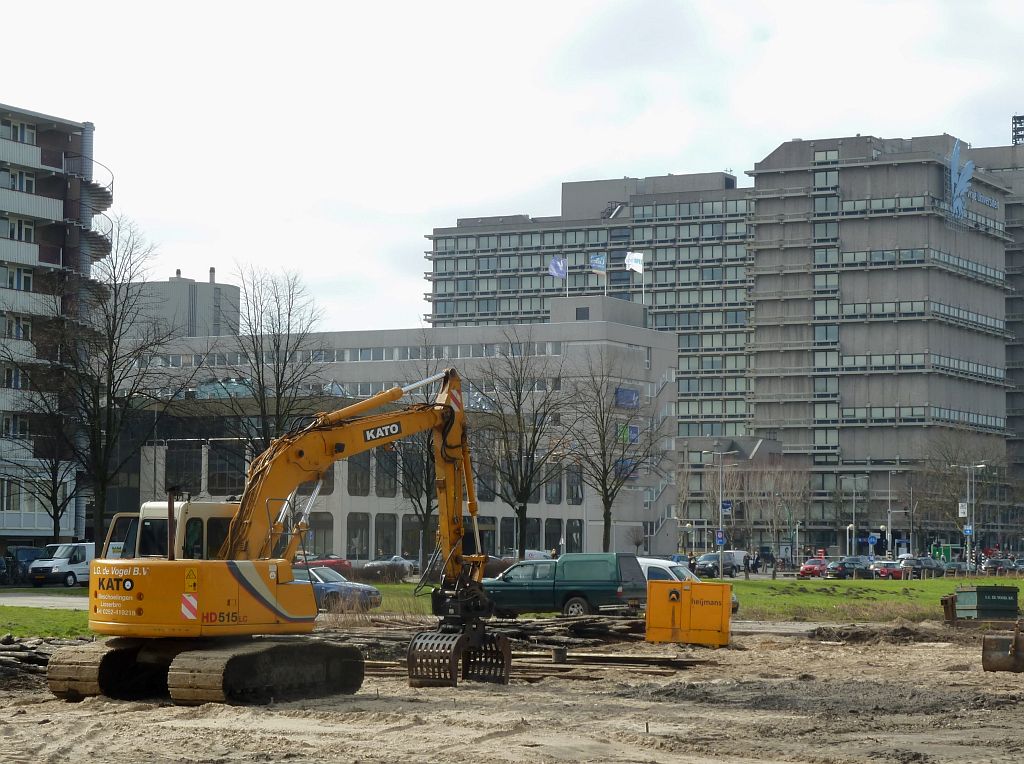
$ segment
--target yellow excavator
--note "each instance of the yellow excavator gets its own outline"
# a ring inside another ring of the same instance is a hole
[[[477,551],[481,549],[460,379],[453,368],[410,385],[391,389],[337,411],[317,415],[310,424],[278,438],[251,463],[240,502],[173,501],[145,503],[138,513],[119,513],[112,520],[102,554],[90,566],[89,628],[112,638],[56,651],[50,659],[47,677],[50,691],[72,701],[95,695],[130,698],[165,692],[178,704],[266,702],[273,699],[357,692],[363,681],[363,656],[357,647],[301,635],[312,632],[318,611],[311,583],[293,579],[292,564],[308,527],[308,517],[323,475],[333,462],[431,430],[439,520],[437,557],[442,562],[440,581],[431,591],[432,610],[440,619],[436,630],[415,634],[407,653],[410,686],[455,686],[462,679],[507,683],[512,659],[508,640],[483,628],[494,609],[481,584],[487,554],[462,554],[464,506],[468,510]],[[417,388],[440,382],[434,402],[380,411]],[[313,480],[316,486],[300,508],[298,486]]]

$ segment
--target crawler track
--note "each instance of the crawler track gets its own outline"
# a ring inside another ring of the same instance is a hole
[[[116,639],[62,649],[51,657],[47,674],[49,689],[58,697],[73,701],[96,695],[127,699],[167,695],[177,704],[192,705],[207,703],[265,703],[275,699],[318,696],[356,692],[361,686],[364,674],[363,656],[358,648],[308,639],[198,640]]]

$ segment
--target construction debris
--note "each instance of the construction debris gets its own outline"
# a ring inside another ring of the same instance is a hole
[[[0,637],[0,677],[6,677],[21,673],[45,675],[50,655],[57,649],[64,646],[85,644],[94,641],[90,638],[74,639],[15,638],[12,634],[8,633]]]

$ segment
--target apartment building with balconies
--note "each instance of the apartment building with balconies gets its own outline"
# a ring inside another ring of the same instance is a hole
[[[68,300],[74,298],[74,284],[86,284],[92,263],[108,255],[111,247],[102,214],[113,202],[113,178],[93,157],[93,124],[78,122],[0,103],[0,310],[3,314],[2,334],[6,357],[34,358],[39,347],[38,340],[48,323],[63,317]],[[33,422],[24,398],[28,381],[18,365],[4,364],[0,393],[1,443],[4,476],[0,482],[0,543],[38,543],[53,536],[53,522],[39,504],[19,486],[19,473],[28,479],[40,466],[33,453]],[[84,535],[84,507],[81,501],[61,519],[61,536],[69,538]]]

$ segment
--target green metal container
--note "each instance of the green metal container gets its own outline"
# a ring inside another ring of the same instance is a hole
[[[962,619],[993,620],[1016,620],[1018,616],[1018,588],[1014,586],[968,586],[956,588],[956,617]]]

